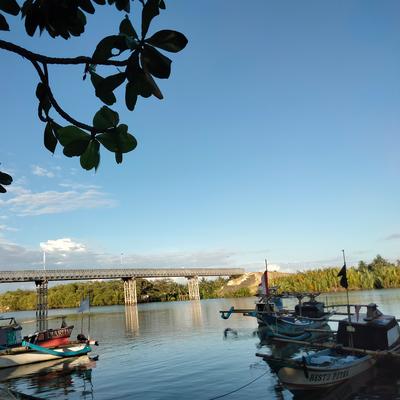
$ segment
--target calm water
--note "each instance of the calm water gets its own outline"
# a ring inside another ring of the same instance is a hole
[[[126,308],[122,306],[94,308],[91,317],[91,335],[101,343],[94,351],[100,356],[99,361],[88,363],[86,358],[47,364],[38,364],[17,369],[0,371],[0,379],[11,388],[30,395],[45,399],[175,399],[205,400],[214,398],[235,390],[259,377],[256,381],[241,390],[221,398],[228,399],[293,399],[292,394],[281,388],[275,376],[264,361],[255,356],[256,351],[268,351],[265,347],[260,349],[258,336],[254,334],[257,327],[256,319],[233,314],[229,320],[221,320],[218,311],[233,306],[240,308],[253,308],[255,298],[226,299],[185,302],[142,304],[135,308]],[[400,399],[400,374],[395,371],[373,371],[369,375],[342,386],[328,397],[318,397],[328,399]],[[400,316],[400,289],[350,293],[350,302],[363,304],[375,301],[384,313]],[[53,310],[50,314],[67,314],[69,323],[75,324],[75,336],[80,330],[81,320],[74,314],[76,310]],[[320,295],[320,299],[332,304],[345,303],[345,294]],[[21,322],[32,319],[35,313],[22,312],[13,314]],[[25,333],[33,332],[35,326],[29,322],[23,324]],[[238,336],[230,335],[224,338],[224,330],[229,327],[236,331]],[[87,319],[83,329],[87,331]]]

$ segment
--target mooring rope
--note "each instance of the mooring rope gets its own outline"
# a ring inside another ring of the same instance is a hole
[[[214,397],[207,399],[210,400],[214,400],[222,398],[229,395],[237,392],[246,387],[250,385],[262,377],[266,375],[269,371],[265,371],[265,372],[251,381],[244,385],[236,389],[224,394]]]

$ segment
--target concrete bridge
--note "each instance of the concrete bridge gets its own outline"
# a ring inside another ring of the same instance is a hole
[[[124,283],[124,297],[126,305],[132,305],[137,304],[136,278],[162,278],[183,277],[188,280],[189,300],[200,300],[198,277],[235,276],[239,276],[245,273],[244,269],[236,268],[192,268],[158,269],[135,269],[125,268],[123,269],[76,269],[54,270],[31,270],[9,271],[0,271],[0,283],[35,282],[37,294],[36,317],[38,330],[47,329],[48,301],[48,281],[58,281],[112,279],[122,279]]]

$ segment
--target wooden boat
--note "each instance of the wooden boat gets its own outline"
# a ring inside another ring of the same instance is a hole
[[[305,340],[311,337],[311,331],[318,330],[329,332],[328,320],[332,316],[334,312],[325,312],[324,303],[314,300],[320,293],[288,293],[276,294],[276,288],[269,288],[268,295],[261,295],[257,302],[254,310],[248,309],[235,309],[232,307],[226,311],[220,311],[222,319],[228,319],[232,313],[241,313],[245,316],[256,317],[260,329],[264,327],[264,333],[271,337],[285,338],[299,340]],[[284,310],[282,298],[297,298],[299,302],[293,311]],[[310,300],[305,302],[301,301],[308,296]]]
[[[24,337],[25,341],[35,344],[39,344],[40,346],[49,348],[64,345],[69,343],[69,339],[71,335],[72,331],[74,327],[73,325],[69,326],[63,326],[63,324],[60,328],[43,330],[44,331],[38,331],[28,336]]]
[[[81,343],[77,342],[51,349],[23,341],[21,346],[9,348],[0,352],[0,368],[4,368],[13,367],[40,362],[66,358],[71,357],[76,357],[88,354],[93,349],[86,343]]]
[[[44,330],[35,332],[30,335],[22,337],[21,333],[22,329],[21,325],[17,323],[14,317],[0,318],[3,323],[0,327],[0,347],[11,347],[20,346],[23,340],[31,343],[50,348],[68,344],[74,326],[72,325],[68,326],[65,321],[65,317],[62,317],[61,328],[51,329],[51,328]]]
[[[279,369],[277,373],[279,379],[286,388],[295,393],[304,391],[329,388],[338,385],[363,373],[371,368],[376,363],[376,359],[369,355],[357,354],[352,354],[331,349],[327,349],[304,356],[300,356],[293,359],[285,366]]]
[[[378,309],[375,303],[366,305],[366,313],[354,313],[347,318],[339,321],[336,342],[344,346],[348,346],[360,349],[371,350],[390,350],[400,345],[400,328],[398,322],[394,316],[382,314]]]

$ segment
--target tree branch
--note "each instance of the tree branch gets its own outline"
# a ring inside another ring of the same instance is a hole
[[[120,66],[126,66],[128,63],[128,59],[119,61],[117,60],[108,60],[101,62],[95,61],[90,57],[84,56],[80,56],[72,58],[64,58],[50,57],[32,52],[22,47],[6,41],[0,39],[0,49],[7,50],[14,53],[18,54],[25,58],[29,59],[31,61],[35,61],[46,64],[70,65],[89,64],[105,65]]]
[[[49,85],[48,80],[45,74],[42,70],[39,64],[34,60],[30,60],[35,68],[43,84],[46,86],[48,98],[52,105],[59,115],[67,121],[76,126],[88,131],[92,133],[98,133],[103,131],[96,128],[80,122],[76,120],[63,110],[57,102],[54,97],[51,90]],[[45,69],[47,75],[47,66]],[[39,117],[41,120],[43,119]]]

